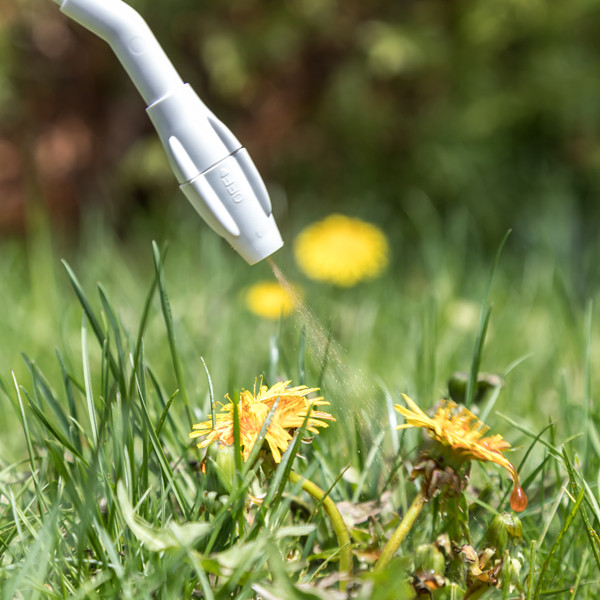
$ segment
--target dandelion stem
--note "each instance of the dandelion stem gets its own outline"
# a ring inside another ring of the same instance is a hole
[[[383,549],[381,554],[374,568],[374,572],[382,572],[391,560],[403,540],[414,524],[427,500],[428,500],[423,491],[420,491],[417,495],[395,531]]]
[[[345,591],[348,585],[352,572],[353,561],[350,535],[341,515],[334,501],[320,488],[311,481],[307,479],[292,470],[289,475],[291,483],[301,483],[302,489],[323,505],[324,510],[329,518],[337,538],[340,556],[339,563],[339,569],[341,578],[340,585],[341,590]]]
[[[483,596],[491,588],[490,584],[482,582],[477,582],[472,588],[467,589],[466,593],[464,597],[465,600],[477,600]]]

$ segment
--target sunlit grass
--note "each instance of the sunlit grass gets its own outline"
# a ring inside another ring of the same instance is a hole
[[[591,286],[583,300],[573,292],[569,271],[558,257],[533,250],[519,257],[508,240],[485,298],[493,261],[470,256],[456,229],[443,236],[425,236],[419,254],[391,236],[396,252],[385,276],[348,290],[304,281],[285,248],[274,259],[293,283],[301,283],[308,310],[277,322],[258,317],[245,307],[245,290],[254,282],[274,277],[265,263],[249,268],[204,227],[199,235],[195,224],[182,224],[167,250],[137,237],[122,245],[107,230],[88,235],[77,248],[61,248],[67,267],[61,265],[57,243],[43,226],[26,244],[4,243],[1,256],[0,375],[3,418],[0,446],[0,586],[5,597],[119,597],[290,598],[339,598],[339,562],[345,548],[320,504],[301,491],[304,476],[336,502],[350,532],[354,561],[350,592],[356,598],[410,598],[417,557],[444,532],[481,551],[493,516],[509,509],[510,478],[494,469],[474,464],[461,506],[468,506],[468,538],[453,529],[440,496],[426,503],[388,569],[373,575],[375,560],[417,494],[419,485],[408,480],[422,439],[417,431],[396,432],[393,406],[405,391],[427,410],[448,393],[448,382],[457,370],[470,374],[482,315],[492,307],[485,337],[481,337],[480,372],[499,376],[485,395],[470,406],[515,448],[510,454],[530,501],[522,515],[523,540],[510,554],[522,566],[512,585],[497,591],[480,588],[469,596],[528,597],[595,598],[600,590],[598,473],[600,454],[597,410],[592,399],[597,388],[598,335],[593,303],[598,291]],[[270,384],[279,378],[320,388],[337,420],[308,446],[296,441],[267,480],[249,464],[241,468],[229,491],[211,489],[201,466],[202,455],[188,437],[194,423],[211,418],[210,402],[251,386],[260,375]],[[468,564],[457,550],[444,575],[448,581],[433,596],[463,598],[464,591],[449,584],[462,578],[451,570]],[[248,494],[266,497],[262,504],[248,504]],[[301,477],[290,480],[291,465]]]

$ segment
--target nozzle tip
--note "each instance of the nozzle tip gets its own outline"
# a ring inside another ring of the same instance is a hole
[[[270,217],[273,227],[269,230],[268,234],[257,238],[254,243],[247,239],[240,238],[240,244],[232,244],[232,247],[251,265],[255,264],[269,257],[284,245],[283,241],[272,216]]]

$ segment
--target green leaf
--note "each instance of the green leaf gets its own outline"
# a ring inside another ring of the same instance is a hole
[[[210,533],[211,526],[207,523],[193,522],[180,525],[171,521],[166,527],[160,528],[155,527],[140,517],[135,511],[129,500],[127,492],[123,483],[119,481],[117,485],[117,495],[120,505],[120,509],[124,519],[131,531],[140,542],[151,551],[158,552],[170,549],[191,549],[198,540]]]
[[[308,535],[313,532],[316,528],[316,524],[304,524],[306,525],[284,526],[280,527],[275,531],[275,535],[276,539],[282,539],[286,537],[302,537]]]
[[[371,598],[379,600],[396,600],[400,598],[414,598],[414,591],[409,583],[409,579],[407,574],[410,562],[408,558],[394,558],[383,571],[367,573],[364,578],[373,582],[373,588]]]

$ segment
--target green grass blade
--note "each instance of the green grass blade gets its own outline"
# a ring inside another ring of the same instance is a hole
[[[517,468],[517,472],[520,473],[522,469],[534,448],[540,441],[542,435],[555,424],[552,422],[543,428],[531,442],[526,451]],[[548,456],[540,465],[538,465],[527,479],[523,481],[523,486],[526,490],[528,485],[533,480],[539,471],[543,468],[547,461]],[[505,491],[499,506],[504,506],[510,492],[510,488]]]
[[[157,287],[159,276],[159,272],[155,269],[153,280],[149,290],[146,296],[139,325],[135,347],[133,362],[128,389],[130,397],[134,398],[134,391],[135,377],[137,372],[143,341],[143,337],[145,332],[152,303]],[[164,254],[160,259],[164,262]]]
[[[269,384],[277,379],[277,375],[279,371],[280,355],[278,335],[271,335],[269,339],[269,357],[267,373],[268,381]]]
[[[42,424],[55,439],[70,452],[87,466],[87,464],[84,458],[77,448],[71,444],[70,440],[66,438],[62,432],[51,424],[40,407],[38,407],[34,401],[24,389],[23,391],[30,407],[33,411],[38,419]]]
[[[472,363],[466,389],[465,404],[467,408],[471,407],[475,394],[477,382],[477,377],[479,373],[481,358],[491,312],[491,306],[488,306],[488,300],[495,272],[504,246],[511,232],[509,229],[503,238],[496,253],[495,257],[481,303],[481,315],[473,355]]]
[[[154,391],[162,408],[162,413],[165,417],[165,421],[169,423],[171,434],[171,439],[177,443],[179,452],[185,452],[188,447],[188,437],[189,430],[186,429],[182,430],[172,417],[168,407],[171,401],[170,399],[165,401],[165,393],[160,384],[157,377],[151,368],[146,365],[146,372],[150,378]],[[175,390],[171,396],[172,399],[175,399],[180,390]],[[164,427],[164,422],[161,427],[161,432]],[[157,433],[158,436],[158,428]]]
[[[479,373],[482,354],[492,309],[490,305],[482,312],[482,316],[477,334],[473,355],[472,363],[467,382],[465,398],[465,407],[470,408],[473,402],[477,384],[477,377]]]
[[[584,392],[582,421],[586,426],[586,430],[593,429],[593,423],[590,417],[590,407],[593,403],[592,390],[592,344],[593,336],[592,332],[593,316],[593,302],[590,300],[587,305],[585,315],[585,343],[583,372],[584,378]],[[590,443],[590,435],[586,435],[582,437],[582,454],[584,466],[588,463],[588,456]]]
[[[277,467],[271,481],[266,495],[257,513],[250,537],[254,537],[259,534],[260,528],[264,522],[267,514],[271,508],[278,505],[283,495],[283,493],[289,479],[293,464],[293,459],[298,452],[301,441],[306,432],[310,415],[313,410],[308,410],[303,422],[302,427],[298,429],[283,455],[281,461]]]
[[[93,332],[101,348],[106,337],[106,333],[103,328],[99,319],[92,308],[91,304],[87,298],[78,279],[67,262],[64,259],[62,262],[70,282],[83,309],[85,315],[91,324]],[[110,368],[113,373],[118,379],[119,370],[113,356],[109,355]]]
[[[100,323],[100,321],[93,310],[90,303],[87,298],[79,281],[75,274],[67,262],[64,259],[62,262],[65,269],[66,269],[68,278],[91,325],[95,335],[101,345],[105,337],[105,334]]]
[[[551,560],[559,548],[563,538],[571,525],[576,515],[579,510],[584,497],[584,491],[582,487],[577,496],[576,500],[567,517],[554,543],[541,568],[536,584],[533,598],[536,600],[542,593],[542,586],[546,572],[549,566]]]
[[[82,449],[80,435],[74,424],[78,422],[78,411],[72,386],[71,378],[68,374],[64,360],[60,351],[56,350],[57,359],[60,367],[64,390],[67,399],[69,414],[69,424],[70,438],[72,442],[80,453]]]
[[[248,535],[248,539],[253,539],[261,535],[262,529],[267,517],[279,504],[283,496],[284,491],[289,479],[289,474],[292,470],[293,458],[297,454],[301,438],[298,431],[292,441],[282,456],[282,460],[275,471],[270,483],[267,493],[260,506],[255,518],[254,524]],[[315,470],[316,466],[312,468]]]
[[[534,585],[535,581],[535,570],[537,550],[537,544],[536,540],[531,540],[530,544],[529,561],[529,573],[527,579],[527,593],[526,600],[533,600],[533,596],[535,589]]]
[[[208,385],[210,406],[212,424],[213,430],[216,426],[216,405],[214,397],[214,392],[212,380],[211,376],[206,363],[204,357],[201,356],[201,360],[207,377],[207,381]]]
[[[125,396],[127,391],[125,377],[126,370],[125,355],[124,351],[120,325],[118,319],[105,290],[101,283],[97,283],[98,290],[101,302],[105,312],[117,349],[118,362],[117,365],[117,371],[112,373],[116,376],[122,396]],[[109,362],[111,357],[107,356]]]
[[[352,499],[352,503],[357,503],[368,479],[373,472],[373,467],[376,459],[379,453],[387,432],[383,429],[376,437],[372,444],[362,469],[360,477],[353,494]]]
[[[500,412],[495,413],[513,427],[522,433],[545,446],[553,456],[555,458],[562,462],[562,456],[559,450],[550,443],[542,439],[539,434],[535,434],[523,425],[512,419]],[[546,427],[542,432],[545,431]]]
[[[582,507],[581,512],[586,532],[592,552],[598,568],[600,574],[600,540],[597,533],[593,527],[584,506]],[[571,462],[565,447],[563,447],[563,457],[572,489],[575,494],[579,494],[579,485]],[[593,503],[588,502],[595,513],[596,518],[600,520],[600,515],[595,509],[597,505],[596,499],[590,494],[594,501]],[[587,486],[584,480],[584,486],[580,489],[584,492]]]
[[[148,431],[149,438],[154,452],[159,462],[160,468],[168,488],[172,489],[178,504],[186,520],[190,518],[190,509],[182,493],[177,480],[169,463],[148,413],[146,402],[138,385],[138,395],[140,411],[144,424]]]
[[[86,401],[88,416],[90,422],[93,442],[95,448],[98,443],[98,428],[96,412],[93,395],[91,379],[91,372],[88,349],[87,338],[87,329],[85,315],[82,319],[81,334],[82,357],[83,367],[84,381]]]
[[[14,372],[12,373],[14,386],[16,391],[21,420],[26,443],[31,471],[31,475],[40,509],[47,511],[48,509],[41,490],[37,473],[39,472],[36,464],[37,460],[37,456],[34,450],[29,424],[25,411],[21,395],[21,391],[16,379]]]
[[[162,430],[165,421],[169,412],[169,410],[174,400],[178,393],[177,389],[168,400],[159,419],[156,429],[157,436],[159,436]]]
[[[193,421],[189,399],[184,379],[183,370],[176,341],[175,333],[171,309],[167,292],[163,268],[163,260],[156,244],[153,241],[153,251],[155,267],[158,283],[158,287],[163,317],[167,333],[172,362],[178,386],[184,406],[187,412],[190,431],[193,424]]]
[[[17,567],[15,574],[11,576],[7,585],[3,587],[3,597],[7,599],[21,597],[24,590],[43,589],[47,574],[54,551],[56,540],[54,529],[58,511],[55,506],[50,512],[39,532],[35,531],[34,541],[29,548],[24,559]]]
[[[234,394],[232,399],[233,401],[233,427],[234,449],[235,469],[238,474],[242,474],[243,461],[243,457],[241,443],[240,418],[239,411],[239,403],[240,399],[238,395]]]
[[[41,397],[49,407],[56,418],[61,429],[65,435],[69,436],[70,424],[61,405],[55,397],[49,385],[44,378],[42,374],[35,364],[22,352],[22,356],[26,363],[30,371],[32,376],[34,392],[37,397]]]

